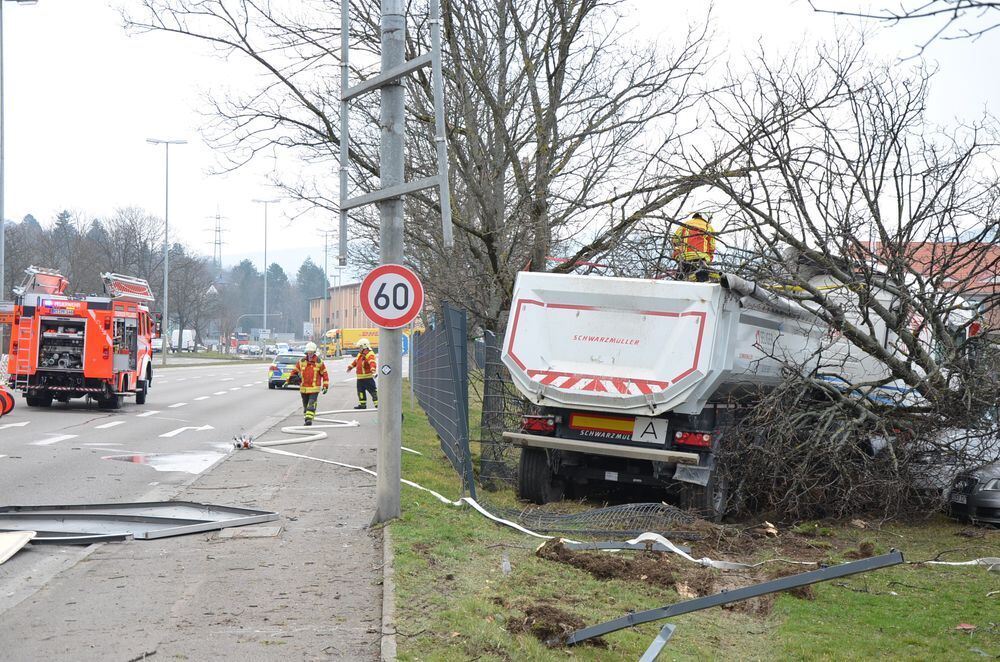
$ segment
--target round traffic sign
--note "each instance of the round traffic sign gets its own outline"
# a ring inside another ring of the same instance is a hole
[[[360,300],[363,311],[374,324],[382,328],[392,329],[401,328],[416,318],[422,307],[424,296],[423,288],[417,275],[407,267],[396,264],[386,264],[378,267],[370,272],[362,282],[360,290]]]

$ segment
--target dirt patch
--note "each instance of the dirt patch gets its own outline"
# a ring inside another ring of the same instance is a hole
[[[550,647],[556,647],[565,644],[567,638],[574,632],[586,626],[585,622],[578,616],[546,602],[540,602],[524,607],[524,617],[511,616],[506,623],[506,629],[513,634],[530,634]],[[606,647],[606,643],[601,637],[587,641],[588,644],[600,647]]]
[[[559,539],[548,541],[535,552],[539,557],[578,568],[601,580],[618,579],[628,581],[637,581],[672,588],[675,584],[674,570],[671,566],[667,554],[659,552],[641,552],[631,557],[619,554],[605,552],[573,551],[565,547]]]
[[[850,550],[844,553],[845,558],[857,560],[871,557],[875,555],[875,544],[869,541],[865,541],[860,543],[856,550]]]
[[[783,591],[802,600],[816,600],[816,594],[813,585],[806,585]],[[802,573],[802,568],[792,567],[779,567],[772,569],[768,579],[776,579]]]

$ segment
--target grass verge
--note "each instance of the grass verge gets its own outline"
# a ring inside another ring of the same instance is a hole
[[[675,558],[645,558],[636,568],[652,561],[666,566],[663,576],[622,572],[600,580],[583,564],[572,566],[534,553],[541,541],[491,523],[471,509],[446,506],[429,495],[404,486],[401,518],[392,524],[395,568],[399,660],[477,660],[638,659],[663,624],[658,622],[612,634],[600,645],[549,648],[532,633],[609,620],[630,612],[680,601],[679,590],[689,596],[762,579],[702,569]],[[867,657],[956,660],[1000,656],[1000,575],[979,567],[907,565],[818,585],[801,597],[785,594],[750,608],[712,609],[673,619],[678,628],[665,653],[672,659],[719,658],[752,659],[856,659]],[[733,544],[725,549],[725,558],[800,558],[842,563],[859,549],[880,554],[893,547],[901,549],[909,561],[928,560],[944,552],[942,559],[957,560],[1000,555],[1000,531],[971,528],[939,517],[921,524],[890,524],[877,528],[828,523],[783,531],[777,539],[739,537],[740,542],[752,541],[752,551]],[[424,455],[403,454],[403,476],[456,500],[461,484],[441,450],[423,412],[404,396],[403,443]],[[719,543],[692,543],[692,556],[723,555]],[[502,573],[503,557],[508,559],[512,572]],[[975,626],[975,631],[955,629],[960,623]],[[637,557],[627,552],[620,564]]]

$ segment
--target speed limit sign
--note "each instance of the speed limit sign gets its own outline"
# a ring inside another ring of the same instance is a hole
[[[416,274],[408,268],[398,264],[386,264],[378,267],[369,273],[362,282],[360,290],[360,300],[363,311],[374,324],[382,328],[392,329],[401,328],[411,322],[419,313],[422,307],[424,296],[423,288]]]

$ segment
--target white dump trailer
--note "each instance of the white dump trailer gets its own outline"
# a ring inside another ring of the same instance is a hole
[[[815,360],[827,328],[802,308],[739,278],[723,276],[721,284],[532,273],[521,273],[516,284],[502,355],[518,390],[539,408],[540,415],[525,417],[521,431],[504,433],[507,439],[523,447],[518,479],[520,496],[539,503],[557,499],[568,484],[602,480],[662,486],[678,492],[684,505],[711,516],[720,514],[725,504],[725,489],[715,481],[713,452],[721,429],[739,413],[733,403],[780,381],[782,367],[790,362],[805,364]]]

